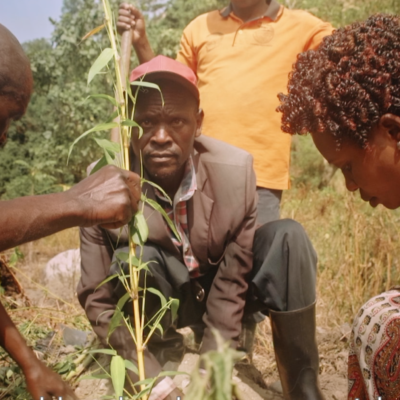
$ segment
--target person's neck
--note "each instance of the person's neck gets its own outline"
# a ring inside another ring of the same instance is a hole
[[[172,203],[173,201],[176,193],[181,184],[183,177],[185,169],[184,170],[184,166],[176,175],[172,176],[164,177],[160,179],[153,177],[151,180],[163,189],[170,199]]]
[[[264,15],[268,8],[270,3],[270,0],[262,0],[253,6],[241,8],[237,7],[231,3],[231,6],[234,14],[238,17],[245,22],[247,22],[253,19],[255,19]]]

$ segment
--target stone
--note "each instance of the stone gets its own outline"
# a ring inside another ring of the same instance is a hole
[[[70,301],[76,298],[76,288],[80,278],[80,249],[74,249],[72,250],[68,250],[58,254],[47,263],[44,272],[44,283],[49,292],[57,297],[67,301]]]

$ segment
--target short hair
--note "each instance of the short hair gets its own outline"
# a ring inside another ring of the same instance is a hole
[[[332,35],[325,37],[320,47],[300,54],[289,77],[288,94],[278,94],[281,104],[276,110],[282,112],[282,131],[292,134],[300,134],[326,132],[334,136],[338,146],[346,137],[364,149],[367,145],[369,134],[382,115],[389,113],[400,116],[400,16],[377,14],[362,22],[356,23],[334,31]]]

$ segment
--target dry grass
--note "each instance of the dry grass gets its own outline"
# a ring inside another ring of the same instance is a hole
[[[332,186],[322,191],[310,191],[304,188],[292,190],[286,193],[283,202],[283,216],[291,217],[303,224],[311,239],[319,256],[318,298],[320,310],[324,309],[320,319],[321,326],[339,326],[345,322],[350,322],[359,308],[367,299],[388,289],[400,282],[400,212],[387,210],[381,206],[374,209],[360,199],[359,194],[347,192],[344,188],[342,175],[338,173]]]

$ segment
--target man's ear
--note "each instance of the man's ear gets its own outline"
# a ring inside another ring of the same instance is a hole
[[[396,142],[400,142],[400,117],[393,114],[385,114],[380,118],[379,123],[380,127],[384,129]]]
[[[197,124],[196,130],[195,137],[199,137],[201,134],[202,125],[204,117],[204,113],[202,109],[200,107],[199,109],[196,116],[196,126]]]

